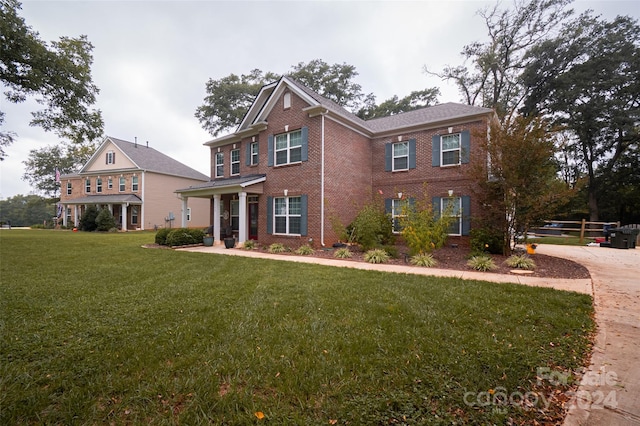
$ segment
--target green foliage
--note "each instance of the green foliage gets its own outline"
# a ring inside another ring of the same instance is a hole
[[[426,191],[423,200],[413,203],[406,202],[402,207],[402,215],[399,219],[399,223],[402,229],[401,234],[412,255],[429,253],[444,246],[448,237],[448,232],[451,222],[450,212],[445,211],[439,217],[435,217],[433,211],[431,202],[427,200]]]
[[[243,247],[246,250],[252,250],[256,247],[256,243],[255,240],[248,240],[244,242]]]
[[[269,253],[276,254],[283,253],[288,251],[290,250],[281,243],[273,243],[269,246],[268,251]]]
[[[437,263],[432,254],[426,253],[421,253],[415,255],[410,258],[410,263],[417,266],[428,267],[434,267]]]
[[[370,94],[365,101],[365,105],[356,113],[361,119],[368,120],[398,114],[438,104],[437,98],[440,94],[440,90],[436,87],[418,91],[413,91],[407,96],[401,99],[396,95],[378,105],[375,104],[375,97]]]
[[[84,35],[77,38],[62,37],[57,41],[47,43],[39,39],[38,33],[26,24],[24,19],[18,15],[21,5],[17,0],[3,0],[0,10],[0,32],[2,39],[0,46],[0,80],[5,87],[4,95],[9,102],[17,103],[25,101],[29,97],[35,96],[39,104],[46,105],[45,109],[33,112],[31,126],[40,126],[46,131],[54,131],[60,138],[68,140],[72,143],[80,143],[97,139],[102,133],[103,123],[100,110],[88,110],[95,102],[98,89],[92,82],[91,71],[93,46]],[[0,158],[5,157],[3,147],[0,143]],[[4,143],[8,142],[4,132],[0,139]]]
[[[5,200],[0,200],[0,220],[4,222],[10,222],[12,226],[23,226],[42,225],[45,221],[50,222],[55,213],[55,199],[49,199],[36,195],[22,195],[18,194]]]
[[[108,209],[104,208],[99,210],[98,214],[95,220],[96,222],[96,231],[100,231],[104,232],[109,231],[116,228],[116,221],[111,212]]]
[[[473,269],[484,272],[496,269],[496,264],[490,256],[486,255],[475,255],[468,260],[467,265]]]
[[[366,251],[384,245],[392,243],[394,239],[391,218],[385,213],[384,209],[373,203],[370,203],[363,206],[354,220],[347,228],[348,232],[352,237],[353,242],[359,244],[365,252]]]
[[[167,238],[168,234],[172,231],[172,228],[161,228],[156,232],[155,237],[155,243],[161,245],[167,245]]]
[[[185,245],[198,244],[202,243],[203,239],[206,234],[202,229],[181,228],[171,229],[166,238],[166,245],[171,246],[180,246]]]
[[[315,250],[308,244],[307,244],[300,246],[295,252],[296,254],[301,255],[308,255],[313,254]]]
[[[93,205],[88,205],[82,215],[79,222],[79,230],[89,232],[95,231],[98,225],[96,221],[98,214],[97,208]]]
[[[505,237],[501,235],[500,231],[485,226],[480,228],[473,228],[470,232],[470,246],[472,254],[481,254],[487,252],[493,254],[502,254],[503,252],[504,241]]]
[[[334,253],[334,257],[337,258],[344,259],[351,258],[353,255],[351,251],[350,251],[348,247],[341,247],[343,248],[338,248]]]
[[[374,249],[367,251],[364,255],[364,260],[369,263],[378,264],[384,263],[388,262],[390,257],[386,251],[382,249]]]
[[[520,269],[528,270],[532,270],[536,268],[535,262],[532,258],[525,254],[519,255],[512,255],[506,259],[505,263],[510,267]]]

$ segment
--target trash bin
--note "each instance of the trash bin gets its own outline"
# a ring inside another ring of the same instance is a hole
[[[609,223],[607,223],[603,225],[603,235],[605,238],[605,242],[609,242],[609,239],[611,231],[613,227],[613,224]]]
[[[635,248],[635,240],[637,236],[636,230],[631,228],[612,228],[610,231],[611,247],[614,248],[624,249]]]

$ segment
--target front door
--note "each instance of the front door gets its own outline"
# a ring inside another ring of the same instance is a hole
[[[258,207],[259,205],[257,201],[250,200],[248,204],[249,210],[249,234],[248,238],[251,240],[258,240]]]

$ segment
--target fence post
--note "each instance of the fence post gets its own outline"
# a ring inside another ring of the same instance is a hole
[[[586,221],[583,217],[581,225],[580,237],[580,241],[579,239],[580,244],[583,244],[585,228]]]

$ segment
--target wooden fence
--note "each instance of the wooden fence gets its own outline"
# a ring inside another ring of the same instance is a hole
[[[536,234],[543,235],[547,234],[551,231],[555,230],[560,231],[580,231],[580,243],[584,242],[585,233],[599,233],[602,237],[604,234],[604,225],[611,225],[611,228],[615,228],[620,227],[620,222],[592,222],[583,219],[579,221],[544,220],[545,224],[577,225],[581,227],[543,227],[533,228],[533,230],[543,230],[547,231],[546,233],[540,232],[536,232]],[[640,225],[629,225],[626,227],[640,227]]]

